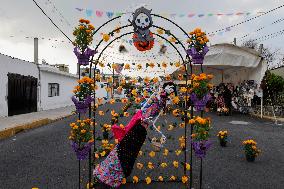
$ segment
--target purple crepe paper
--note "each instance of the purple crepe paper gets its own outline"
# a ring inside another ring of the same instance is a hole
[[[193,103],[195,108],[196,108],[196,111],[200,111],[204,110],[207,103],[211,98],[211,95],[210,94],[206,94],[206,95],[201,98],[203,99],[199,99],[195,93],[192,93],[190,98]]]
[[[206,151],[211,147],[212,143],[211,141],[207,140],[204,140],[200,141],[194,141],[192,142],[193,150],[195,151],[195,155],[199,158],[204,158],[206,155]]]
[[[90,57],[97,53],[97,51],[93,50],[88,47],[81,55],[81,53],[77,47],[75,47],[73,51],[75,55],[76,55],[78,60],[78,64],[83,65],[85,66],[89,64],[89,61]]]
[[[203,64],[204,58],[206,54],[209,50],[209,49],[206,45],[201,52],[198,52],[195,47],[191,47],[191,48],[187,50],[187,54],[191,56],[192,58],[193,63],[196,64]]]
[[[89,106],[92,102],[93,101],[93,97],[92,97],[88,95],[83,101],[79,101],[75,96],[71,96],[73,97],[71,98],[74,103],[76,108],[76,112],[78,113],[82,113],[82,114],[86,113]]]
[[[82,161],[82,160],[86,159],[87,155],[88,155],[89,151],[91,148],[93,144],[93,142],[90,142],[86,143],[81,149],[80,147],[76,142],[72,141],[72,148],[76,154],[78,160]]]

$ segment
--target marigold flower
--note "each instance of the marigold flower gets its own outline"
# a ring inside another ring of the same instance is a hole
[[[124,65],[124,69],[130,69],[130,63],[129,65],[128,63]]]
[[[123,103],[127,103],[128,101],[128,99],[126,98],[122,98],[121,101]]]
[[[171,80],[171,76],[169,74],[165,76],[165,78],[167,81]]]
[[[140,150],[138,155],[141,156],[143,155],[143,152]]]
[[[110,99],[109,103],[112,104],[116,103],[115,102],[115,99]]]
[[[111,37],[107,34],[103,34],[102,37],[102,38],[106,43],[110,38]]]
[[[180,109],[179,111],[179,109],[174,109],[176,110],[172,110],[174,111],[172,112],[175,117],[179,116]]]
[[[177,96],[175,96],[172,100],[174,104],[178,104],[180,101],[179,97]]]
[[[164,162],[159,165],[163,168],[167,167],[167,163]]]
[[[154,83],[157,83],[159,81],[158,77],[154,77],[153,80]]]
[[[146,83],[149,83],[150,82],[150,78],[146,76],[144,79],[145,84]]]
[[[133,183],[138,183],[139,179],[137,176],[133,176]]]
[[[175,61],[175,66],[177,67],[181,67],[179,66],[181,65],[179,61],[177,61],[176,63]]]
[[[191,168],[190,164],[186,163],[186,169],[189,170],[190,170],[190,166]]]
[[[163,30],[159,28],[158,30],[157,28],[157,33],[161,35],[164,34],[164,30]]]
[[[130,114],[128,112],[124,112],[124,116],[127,117],[129,117]]]
[[[168,155],[169,151],[168,149],[164,149],[163,155],[166,156]]]
[[[176,177],[172,175],[170,178],[171,181],[175,181],[176,179]]]
[[[161,183],[163,181],[163,177],[161,176],[159,176],[158,179]]]
[[[153,158],[155,156],[155,152],[153,151],[152,150],[149,154],[149,156]]]
[[[180,164],[176,161],[173,161],[173,166],[176,168],[178,168],[178,164]]]
[[[149,169],[153,169],[154,167],[152,162],[148,162],[148,167]]]
[[[141,102],[141,98],[135,98],[135,103],[139,104]]]
[[[152,68],[156,67],[155,66],[155,64],[151,62],[152,63],[147,64]]]
[[[179,80],[182,80],[183,79],[183,75],[182,74],[178,74],[178,76],[177,76]]]
[[[150,184],[151,182],[151,178],[150,177],[146,177],[145,180],[146,184]]]
[[[174,126],[173,125],[169,125],[168,129],[169,131],[173,130]]]
[[[162,63],[162,67],[165,68],[167,67],[167,63],[163,62]]]
[[[182,181],[184,184],[188,181],[188,177],[186,176],[182,176]]]
[[[138,70],[142,69],[142,65],[140,64],[138,64],[137,67]]]
[[[122,184],[126,184],[126,178],[123,178],[121,182]]]
[[[180,150],[176,150],[175,152],[178,157],[180,155],[182,151]]]
[[[103,116],[104,115],[104,111],[100,111],[98,112],[100,116]]]
[[[185,123],[183,122],[179,124],[179,127],[184,128],[185,127]]]
[[[136,165],[138,169],[142,169],[143,168],[143,164],[141,163],[137,163],[137,165]]]

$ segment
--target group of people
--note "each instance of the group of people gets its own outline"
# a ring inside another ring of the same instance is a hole
[[[261,90],[254,80],[246,80],[236,86],[230,83],[222,83],[219,85],[213,88],[210,93],[211,93],[212,99],[209,103],[208,106],[211,110],[217,111],[218,115],[231,115],[233,111],[234,111],[242,113],[249,113],[251,110],[253,106],[260,104],[261,92]]]

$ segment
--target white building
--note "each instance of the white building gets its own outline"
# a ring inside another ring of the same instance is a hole
[[[1,54],[0,55],[0,117],[20,114],[37,111],[52,109],[72,105],[74,103],[71,101],[72,91],[77,82],[78,76],[68,73],[60,71],[57,68],[46,65],[40,65]]]

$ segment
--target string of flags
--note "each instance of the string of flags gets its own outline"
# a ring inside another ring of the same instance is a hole
[[[163,13],[159,14],[161,15],[168,18],[186,18],[184,17],[193,18],[195,17],[200,18],[204,17],[221,16],[241,16],[260,15],[266,13],[261,11],[255,12],[249,12],[241,11],[243,12],[239,12],[221,13],[178,13]],[[95,10],[88,8],[80,8],[78,7],[74,9],[80,12],[84,12],[85,13],[87,17],[92,17],[101,18],[106,17],[110,19],[114,17],[124,15],[122,14],[126,14],[122,12],[109,11]]]

